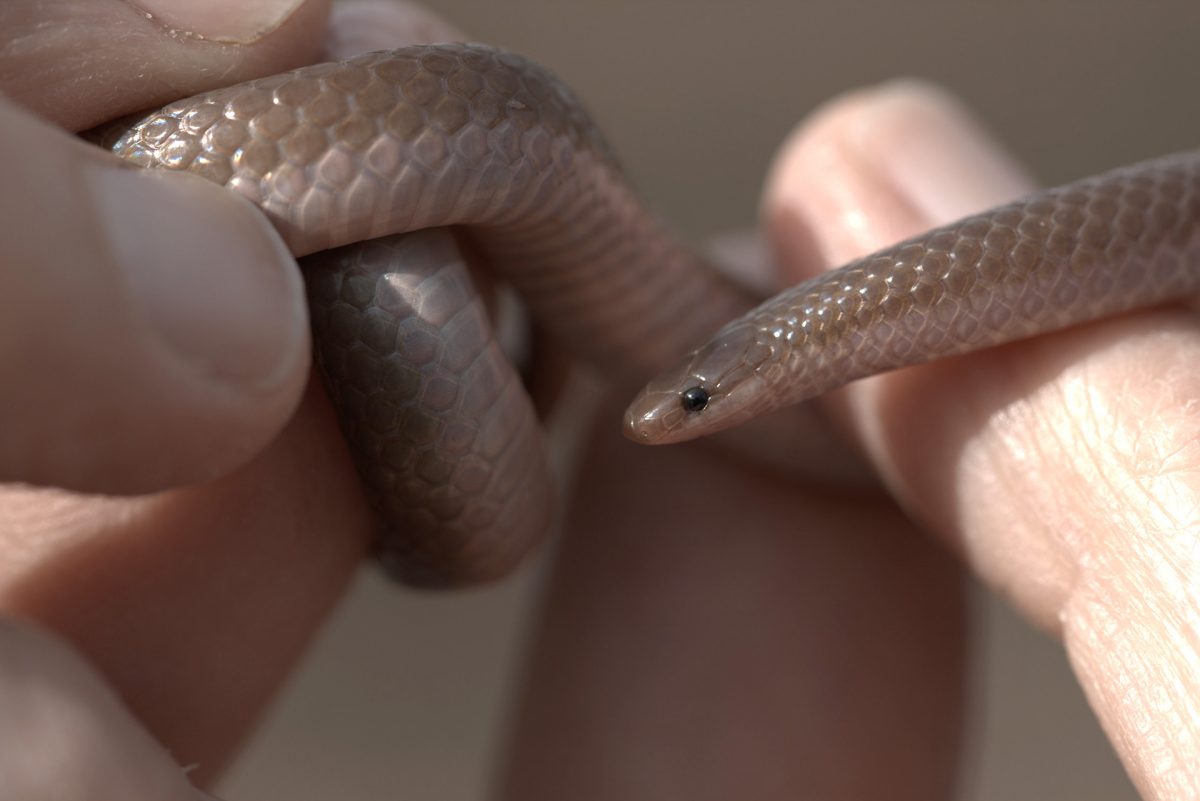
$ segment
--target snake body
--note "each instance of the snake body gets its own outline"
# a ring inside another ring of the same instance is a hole
[[[132,124],[111,147],[117,155],[143,168],[191,171],[228,187],[258,205],[305,264],[319,366],[366,488],[382,522],[380,557],[394,574],[419,584],[454,584],[502,574],[546,527],[551,493],[535,412],[496,343],[449,226],[520,292],[538,323],[569,351],[623,380],[645,380],[735,316],[711,341],[653,380],[629,407],[625,432],[640,443],[674,442],[718,431],[871,374],[1006,342],[1196,293],[1200,288],[1200,156],[1185,154],[1130,167],[1038,194],[924,234],[791,289],[759,306],[664,231],[627,186],[611,153],[571,92],[545,71],[519,57],[483,45],[449,44],[406,48],[302,69],[179,101]]]
[[[1042,192],[922,234],[789,289],[728,324],[708,342],[652,381],[631,404],[625,419],[626,435],[645,443],[672,443],[714,433],[876,373],[1018,340],[1121,313],[1184,298],[1200,293],[1200,153],[1192,152],[1133,165]]]
[[[445,229],[455,225],[483,254],[488,266],[517,289],[540,326],[571,352],[616,377],[643,380],[752,302],[666,233],[628,188],[608,147],[571,92],[546,71],[517,56],[484,45],[442,44],[369,54],[340,63],[322,64],[181,100],[134,123],[111,146],[113,153],[143,168],[190,171],[226,186],[264,210],[296,256],[304,256],[318,361],[366,489],[383,522],[379,553],[389,570],[412,583],[436,585],[475,581],[505,572],[547,526],[551,491],[533,407],[493,338],[465,266]]]

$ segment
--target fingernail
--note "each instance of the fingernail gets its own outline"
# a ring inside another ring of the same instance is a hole
[[[307,353],[307,319],[301,278],[296,264],[278,235],[247,201],[197,176],[90,165],[84,178],[135,307],[174,352],[207,373],[240,384],[267,389],[288,378]]]
[[[880,86],[849,126],[848,136],[860,156],[935,225],[1009,201],[1033,190],[1035,183],[1023,167],[1005,151],[958,101],[933,85],[907,79]]]
[[[199,39],[244,44],[257,40],[279,27],[305,0],[257,0],[253,3],[246,0],[127,0],[129,4],[148,17],[177,33]]]

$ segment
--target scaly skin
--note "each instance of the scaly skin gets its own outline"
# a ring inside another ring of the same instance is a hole
[[[624,423],[628,437],[649,444],[664,444],[712,434],[874,374],[1026,338],[1200,293],[1200,153],[1185,153],[1127,167],[1055,189],[943,226],[789,289],[725,326],[713,339],[652,381],[630,405]],[[680,398],[698,386],[707,397],[707,405],[689,412]]]

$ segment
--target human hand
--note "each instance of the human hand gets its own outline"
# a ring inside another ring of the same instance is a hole
[[[856,385],[830,399],[832,408],[867,455],[902,508],[962,556],[968,567],[1037,626],[1061,638],[1082,689],[1138,790],[1150,799],[1190,799],[1200,793],[1200,660],[1195,652],[1198,565],[1190,541],[1196,465],[1194,400],[1199,387],[1190,366],[1200,345],[1194,316],[1169,307],[1111,320]],[[1027,176],[943,97],[921,88],[900,86],[836,106],[781,160],[766,208],[784,261],[803,274],[796,222],[807,221],[825,257],[818,265],[839,263],[902,237],[1023,194],[1033,187]],[[830,167],[816,152],[836,140],[848,156],[831,170],[863,188],[847,203],[798,189],[823,184]],[[865,232],[846,224],[854,218],[875,221]]]
[[[1194,650],[1197,569],[1188,534],[1194,494],[1194,320],[1178,310],[1159,310],[853,384],[822,403],[873,464],[898,506],[881,495],[777,482],[699,448],[636,449],[604,427],[595,432],[544,623],[519,737],[507,788],[511,798],[578,796],[580,787],[604,787],[589,797],[784,798],[800,792],[830,798],[952,796],[960,757],[966,615],[960,570],[907,520],[915,519],[1037,624],[1062,638],[1081,684],[1132,778],[1148,799],[1192,799],[1200,789],[1196,744],[1200,669]],[[898,84],[852,95],[820,111],[789,143],[774,170],[763,214],[788,283],[1029,190],[1032,183],[951,100],[924,86]]]
[[[585,786],[615,795],[692,787],[692,798],[754,795],[755,784],[793,796],[797,789],[852,795],[886,788],[890,796],[945,794],[954,777],[963,626],[958,572],[939,550],[915,536],[885,499],[780,484],[696,450],[648,453],[616,441],[596,444],[599,462],[586,473],[531,681],[542,695],[530,696],[513,753],[512,794]],[[10,607],[53,624],[80,642],[183,761],[219,762],[337,593],[364,548],[368,524],[334,433],[308,424],[328,418],[317,397],[309,397],[298,421],[260,458],[228,480],[147,501],[90,501],[49,494],[19,495],[3,514],[22,521],[23,538],[9,543],[15,561],[29,555],[34,578],[3,589]],[[879,201],[879,174],[855,175],[853,164],[829,162],[807,138],[808,170],[829,169],[819,186],[842,197],[775,197],[770,208],[803,212],[803,226],[778,223],[781,239],[803,229],[834,262],[849,257],[828,240],[873,247],[911,223],[915,231],[942,220],[900,201],[855,224],[864,203]],[[59,717],[95,707],[103,724],[81,742],[128,742],[91,689],[63,706]],[[853,387],[843,395],[849,426],[881,431]],[[3,653],[45,653],[51,661],[70,658],[15,631]],[[937,477],[958,467],[946,453],[908,456]],[[157,689],[140,682],[148,643],[155,644]],[[782,245],[790,265],[813,265],[810,246]],[[106,765],[143,765],[163,755],[133,750]],[[64,676],[37,658],[26,660],[23,675]],[[975,536],[956,519],[943,529],[956,541]],[[880,459],[899,449],[887,439],[871,451]],[[249,652],[262,664],[249,665],[224,654]],[[318,536],[333,525],[351,532],[346,538]],[[893,479],[902,495],[914,494],[904,475]],[[936,512],[941,508],[923,497],[912,508]],[[92,610],[100,596],[107,598],[103,621]],[[747,510],[754,510],[758,532],[746,531]],[[580,737],[571,737],[581,715],[590,721]],[[956,484],[943,506],[962,503]],[[625,470],[620,486],[609,484],[613,469]],[[999,559],[980,556],[975,561],[999,569]],[[1004,199],[995,189],[981,204]],[[895,437],[900,421],[882,426]]]
[[[60,633],[89,660],[120,695],[121,705],[71,650],[24,625],[5,623],[0,633],[0,798],[166,798],[191,794],[178,765],[199,765],[192,778],[208,781],[236,746],[339,596],[367,551],[373,524],[322,393],[308,388],[308,336],[300,280],[279,239],[255,210],[219,188],[184,176],[152,176],[128,169],[66,133],[203,88],[279,71],[316,59],[325,40],[327,1],[242,4],[138,3],[160,15],[152,19],[128,2],[61,1],[0,4],[0,88],[12,99],[0,102],[0,153],[5,261],[0,273],[0,362],[6,390],[0,394],[0,479],[30,484],[0,487],[0,609]],[[352,48],[363,19],[350,14],[340,18],[338,46]],[[374,29],[381,38],[396,30],[397,14]],[[64,493],[63,489],[126,495],[102,497]]]

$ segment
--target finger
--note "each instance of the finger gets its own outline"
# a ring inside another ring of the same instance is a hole
[[[257,211],[222,188],[191,176],[136,171],[0,100],[0,166],[5,188],[0,197],[0,228],[4,229],[5,254],[0,265],[0,420],[0,481],[21,481],[103,492],[143,492],[214,477],[241,463],[276,435],[297,404],[309,367],[307,320],[301,276],[279,237]]]
[[[854,384],[836,399],[856,434],[902,502],[964,551],[976,571],[1012,597],[1032,619],[1060,633],[1084,689],[1134,780],[1149,799],[1183,799],[1200,794],[1200,663],[1194,509],[1198,499],[1195,399],[1200,389],[1193,366],[1200,357],[1200,328],[1191,315],[1163,309]],[[1021,174],[949,100],[929,90],[901,86],[863,95],[832,110],[799,137],[781,160],[768,208],[784,253],[798,254],[807,239],[810,252],[837,263],[893,240],[1006,199],[1029,186]],[[827,153],[836,153],[852,180],[835,192],[821,182]],[[825,235],[820,219],[848,221],[837,236]]]
[[[128,801],[198,801],[206,796],[194,789],[169,754],[128,714],[112,691],[106,687],[83,660],[63,643],[28,626],[0,620],[0,799],[54,799],[58,801],[82,801],[99,798],[119,798]]]
[[[322,45],[330,0],[257,0],[253,2],[197,0],[44,0],[0,4],[0,90],[21,104],[68,130],[81,130],[108,120],[204,91],[310,63]]]
[[[1012,199],[1033,189],[1032,180],[1019,165],[999,151],[965,110],[931,86],[912,81],[899,81],[879,88],[849,94],[815,113],[791,138],[771,169],[763,213],[785,283],[792,283],[924,229]],[[887,147],[899,150],[901,143],[916,153],[911,160],[890,157]],[[892,183],[915,187],[909,194],[891,190]],[[872,157],[872,172],[859,162]],[[933,191],[939,185],[950,187],[944,192]]]
[[[649,450],[623,440],[612,424],[620,410],[611,407],[597,417],[547,592],[518,712],[501,797],[515,799],[788,799],[797,797],[926,799],[951,798],[960,741],[965,621],[960,570],[941,548],[916,533],[882,495],[803,488],[696,444]]]
[[[369,549],[375,526],[323,392],[311,384],[296,414],[277,438],[245,466],[217,481],[148,498],[95,499],[51,490],[8,490],[0,500],[0,608],[14,610],[63,633],[93,660],[135,713],[182,764],[199,766],[189,775],[201,784],[214,780],[341,596]]]

